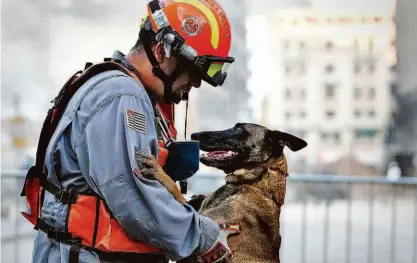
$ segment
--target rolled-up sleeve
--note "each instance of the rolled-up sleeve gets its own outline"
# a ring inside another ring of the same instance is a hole
[[[212,246],[219,233],[219,226],[208,218],[202,216],[189,206],[181,204],[157,181],[133,175],[133,171],[139,169],[135,160],[135,153],[140,152],[150,153],[157,157],[158,152],[156,135],[153,118],[153,112],[149,101],[134,94],[121,94],[103,102],[89,117],[82,134],[77,144],[76,152],[81,171],[92,188],[104,198],[110,209],[123,228],[130,236],[151,244],[156,247],[164,249],[171,260],[177,260],[190,255],[195,251],[204,252]]]

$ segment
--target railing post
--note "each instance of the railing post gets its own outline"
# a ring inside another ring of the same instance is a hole
[[[390,262],[393,263],[395,262],[395,257],[396,257],[395,253],[396,247],[396,210],[397,203],[396,205],[397,197],[397,186],[395,185],[391,186],[394,188],[392,199],[392,207],[391,212],[392,210],[391,217],[391,236],[390,241],[391,239],[391,251]]]
[[[306,230],[307,232],[306,223],[307,213],[308,205],[308,201],[307,196],[304,196],[303,201],[302,210],[302,214],[301,239],[301,263],[306,263]],[[304,182],[303,185],[306,185],[308,188],[308,182]]]
[[[347,183],[347,194],[348,198],[347,203],[347,211],[346,230],[346,263],[350,263],[351,259],[351,223],[352,203],[352,199],[351,195],[352,191],[351,190],[352,186],[351,183]]]
[[[19,191],[15,191],[14,196],[15,194],[15,223],[14,227],[15,229],[13,246],[14,244],[14,251],[15,255],[14,259],[16,263],[20,263],[20,259],[19,255],[20,251],[19,246],[19,222],[20,216],[19,218],[20,213],[19,204]],[[19,180],[17,176],[15,182],[15,188],[18,189],[18,186]]]
[[[417,226],[417,186],[415,187],[414,188],[414,214],[413,219],[414,225],[413,242],[413,263],[417,263]]]
[[[373,233],[374,213],[374,185],[375,184],[371,183],[369,185],[369,205],[368,203],[369,209],[369,224],[368,241],[368,245],[369,249],[368,254],[368,263],[372,263],[373,261]]]
[[[325,200],[324,203],[325,203],[324,220],[324,232],[323,239],[324,237],[323,244],[323,263],[327,263],[328,261],[328,247],[329,229],[329,205],[331,201],[332,200]],[[330,186],[329,185],[329,183],[325,183],[326,187]]]

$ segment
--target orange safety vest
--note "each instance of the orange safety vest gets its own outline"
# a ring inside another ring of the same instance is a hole
[[[84,248],[106,252],[158,253],[162,251],[139,240],[129,237],[107,207],[105,200],[96,195],[86,195],[64,190],[47,180],[47,174],[43,170],[46,149],[58,123],[62,116],[69,101],[76,91],[90,78],[99,73],[110,70],[120,70],[132,76],[137,81],[141,81],[133,72],[122,65],[120,61],[107,59],[106,62],[93,65],[88,63],[85,70],[75,73],[66,83],[55,100],[55,104],[49,111],[43,125],[37,151],[36,165],[31,167],[27,174],[21,196],[26,196],[29,213],[22,212],[23,216],[29,220],[38,229],[47,233],[48,237],[65,244],[71,245],[70,253],[76,251],[76,257],[74,261],[78,262],[78,253],[80,248]],[[69,205],[68,218],[66,225],[66,232],[52,227],[43,221],[40,216],[43,199],[44,191],[48,191],[63,203]],[[173,123],[173,105],[159,104],[163,117],[170,119],[169,128],[172,137],[177,136]],[[159,164],[163,167],[168,155],[168,151],[164,146],[163,142],[159,140],[159,154],[158,158]]]

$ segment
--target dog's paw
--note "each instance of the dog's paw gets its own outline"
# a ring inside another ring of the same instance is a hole
[[[158,169],[158,162],[154,157],[153,155],[147,154],[142,152],[138,152],[136,153],[135,154],[135,160],[142,176],[148,179],[154,179],[157,177]]]
[[[196,211],[200,211],[199,210],[206,196],[204,195],[193,195],[187,203],[193,207]]]

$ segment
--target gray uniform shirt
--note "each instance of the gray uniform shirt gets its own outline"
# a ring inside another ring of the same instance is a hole
[[[157,181],[133,175],[133,170],[138,168],[134,158],[135,152],[147,152],[157,157],[158,147],[151,102],[144,88],[132,78],[119,71],[108,71],[95,76],[89,80],[79,89],[71,100],[51,140],[46,153],[45,165],[48,172],[48,179],[68,190],[72,189],[82,193],[95,193],[102,197],[115,217],[129,236],[167,250],[167,257],[174,261],[187,256],[195,251],[204,252],[212,246],[219,233],[219,226],[210,219],[199,215],[191,206],[181,204]],[[46,234],[39,231],[34,245],[33,262],[68,262],[69,246],[47,238]],[[67,206],[59,202],[50,194],[46,192],[41,215],[43,220],[54,227],[64,230],[67,213]],[[99,256],[95,253],[81,249],[79,262],[100,263]]]

